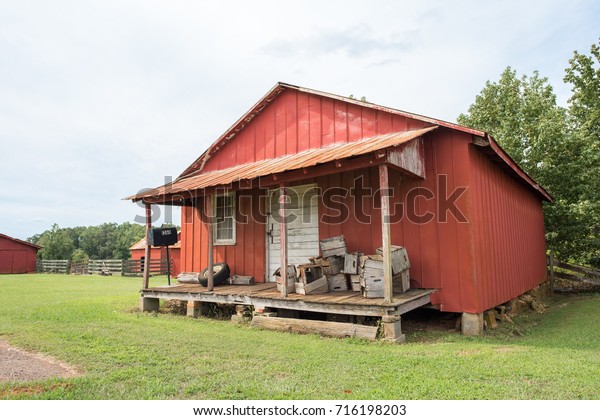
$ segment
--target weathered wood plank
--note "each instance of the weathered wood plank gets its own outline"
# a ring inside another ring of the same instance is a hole
[[[286,185],[281,182],[279,190],[280,194],[279,199],[280,232],[280,256],[281,278],[276,280],[281,286],[279,289],[283,298],[290,292],[289,288],[288,257],[287,224],[286,207],[288,197],[286,191]],[[295,280],[291,283],[291,287],[293,290]]]
[[[226,284],[231,285],[254,285],[256,282],[254,277],[253,276],[231,275],[225,282]]]
[[[289,318],[267,317],[255,316],[250,324],[254,327],[279,331],[306,334],[318,334],[340,338],[347,337],[357,337],[375,341],[377,333],[377,327],[346,323],[308,320]]]
[[[595,270],[591,268],[582,267],[566,263],[556,260],[554,260],[554,267],[557,267],[565,269],[592,277],[600,277],[600,271]]]
[[[390,303],[393,299],[393,285],[392,276],[391,253],[391,238],[390,215],[389,181],[388,166],[384,164],[379,164],[379,180],[381,209],[382,247],[382,253],[384,264],[384,300]]]
[[[575,281],[579,281],[587,283],[600,285],[600,278],[592,278],[579,276],[558,271],[555,271],[555,277],[561,279]]]

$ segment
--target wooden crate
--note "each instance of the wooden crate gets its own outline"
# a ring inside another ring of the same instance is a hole
[[[408,258],[407,252],[405,247],[392,245],[391,248],[391,254],[392,274],[399,274],[405,270],[410,269],[410,262]],[[383,255],[383,248],[377,248],[376,253],[378,255]]]
[[[358,274],[359,262],[360,257],[360,253],[356,252],[357,253],[346,253],[344,259],[344,265],[343,272],[347,274],[354,275]]]
[[[346,275],[341,273],[329,276],[326,276],[329,284],[329,290],[332,292],[339,292],[348,290]]]
[[[323,272],[329,276],[338,274],[342,272],[344,267],[344,257],[336,256],[326,257],[322,262]]]
[[[339,256],[343,257],[346,253],[346,245],[345,240],[343,235],[331,238],[324,239],[319,241],[321,250],[322,257]]]
[[[362,290],[363,297],[368,298],[380,298],[384,297],[384,282],[383,277],[379,278],[364,278],[364,286],[361,288]]]
[[[349,275],[350,279],[351,290],[354,291],[360,292],[361,290],[361,284],[360,282],[361,276],[357,274],[353,275]]]
[[[362,275],[365,279],[370,278],[378,278],[383,279],[384,273],[384,266],[383,261],[378,260],[369,258],[370,259],[365,260],[362,269]]]
[[[310,294],[329,293],[329,283],[323,273],[323,267],[319,264],[305,264],[298,266],[299,275],[295,285],[295,289],[296,293],[304,295]]]
[[[323,269],[322,265],[318,264],[304,264],[298,266],[298,270],[299,274],[298,278],[305,284],[310,283],[323,277]]]
[[[295,289],[295,285],[297,278],[296,269],[294,265],[288,265],[287,278],[287,293],[293,293]],[[277,291],[281,292],[283,288],[283,280],[280,274],[280,268],[278,268],[274,274],[276,279]]]
[[[409,270],[407,269],[398,274],[393,275],[393,293],[404,293],[410,289],[410,281]]]
[[[326,277],[324,276],[320,278],[309,283],[305,283],[301,281],[295,283],[295,289],[296,293],[303,295],[329,293],[329,283]]]

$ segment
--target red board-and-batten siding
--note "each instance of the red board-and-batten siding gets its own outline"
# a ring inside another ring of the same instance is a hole
[[[13,274],[32,273],[36,272],[36,264],[38,247],[32,244],[29,244],[23,241],[17,240],[8,236],[0,234],[0,274]]]
[[[433,299],[445,311],[477,313],[506,301],[539,284],[545,277],[545,243],[540,198],[501,169],[473,145],[470,134],[441,127],[423,137],[426,179],[403,178],[395,171],[390,171],[390,182],[395,191],[390,205],[397,205],[412,187],[429,188],[437,196],[437,175],[447,175],[449,195],[455,187],[469,187],[457,202],[469,223],[458,223],[451,214],[445,223],[436,223],[438,213],[435,200],[418,199],[417,214],[429,211],[437,217],[431,223],[414,224],[405,217],[391,227],[392,243],[406,246],[411,262],[411,277],[419,287],[440,289]],[[305,92],[290,89],[283,92],[232,139],[207,161],[203,172],[211,171],[327,146],[336,143],[344,143],[375,135],[424,128],[430,123]],[[243,194],[253,194],[252,199],[240,198],[237,204],[238,214],[252,214],[263,223],[238,224],[236,246],[215,246],[215,261],[227,261],[235,273],[254,276],[259,281],[264,281],[266,261],[265,249],[264,200],[258,200],[259,191],[246,190]],[[371,200],[365,200],[365,212],[373,217],[371,225],[363,225],[354,221],[352,208],[349,219],[340,223],[324,224],[321,219],[326,210],[320,199],[319,214],[319,237],[324,238],[344,234],[349,248],[370,254],[381,245],[380,210]],[[207,266],[207,228],[194,217],[195,208],[182,207],[182,271],[198,271]],[[354,178],[363,175],[365,185],[378,190],[377,167],[302,181],[300,185],[315,181],[323,189],[334,186],[352,187]]]

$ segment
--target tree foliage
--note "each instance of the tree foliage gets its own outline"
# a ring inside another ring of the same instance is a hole
[[[35,243],[43,247],[39,252],[39,256],[43,259],[54,260],[69,259],[75,248],[72,239],[66,230],[59,227],[58,224],[54,224],[51,228],[40,235],[36,238],[29,238],[28,241]]]
[[[95,259],[128,259],[130,255],[129,248],[136,242],[143,238],[145,234],[145,226],[126,222],[121,224],[107,223],[98,226],[65,228],[61,228],[56,224],[44,232],[28,238],[30,242],[35,243],[44,247],[38,255],[43,259],[65,259],[82,261],[88,258]]]
[[[591,57],[575,52],[566,71],[565,81],[573,85],[569,108],[565,109],[557,105],[552,86],[535,71],[532,76],[519,76],[509,67],[505,69],[496,83],[488,81],[467,112],[458,117],[458,123],[489,132],[520,166],[553,195],[554,202],[545,205],[545,222],[549,249],[554,249],[561,258],[600,267],[600,244],[598,228],[600,220],[600,71],[598,65],[600,59],[599,48],[593,44]]]

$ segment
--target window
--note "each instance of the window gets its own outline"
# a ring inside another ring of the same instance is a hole
[[[235,205],[235,193],[227,193],[229,194],[217,195],[214,198],[214,205],[216,222],[214,236],[214,241],[216,245],[234,245],[236,241]]]

